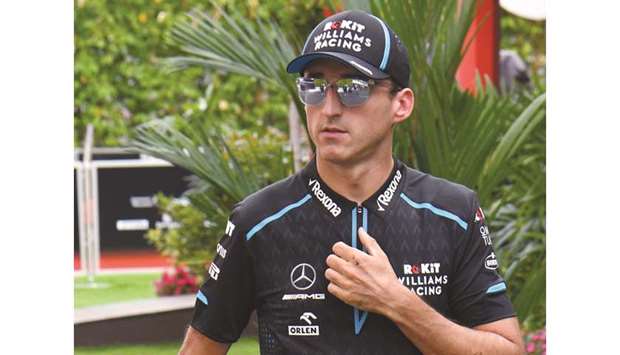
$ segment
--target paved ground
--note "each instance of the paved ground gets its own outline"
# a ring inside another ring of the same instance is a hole
[[[163,256],[154,249],[146,249],[142,250],[105,250],[101,251],[100,264],[100,268],[104,269],[115,268],[129,268],[160,267],[168,266],[173,264],[171,260]],[[76,271],[80,270],[80,257],[78,253],[74,253],[74,270]]]
[[[119,268],[103,268],[98,271],[96,275],[103,275],[126,274],[131,274],[154,273],[162,273],[167,270],[173,270],[173,268],[168,266],[169,267],[141,267]],[[86,275],[85,270],[74,270],[74,276],[82,276]]]
[[[172,296],[160,297],[153,299],[135,300],[126,302],[101,305],[76,309],[74,312],[74,324],[84,323],[111,319],[158,313],[193,308],[195,303],[195,295],[190,295]]]

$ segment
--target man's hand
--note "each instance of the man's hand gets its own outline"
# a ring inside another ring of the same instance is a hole
[[[349,246],[342,242],[336,242],[332,248],[334,254],[329,255],[326,261],[328,267],[324,274],[330,282],[327,288],[329,292],[344,302],[359,309],[381,314],[384,314],[391,299],[390,295],[394,294],[403,287],[398,280],[392,268],[386,255],[374,239],[360,227],[358,233],[359,239],[369,254]]]

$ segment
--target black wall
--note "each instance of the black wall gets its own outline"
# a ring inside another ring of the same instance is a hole
[[[146,230],[117,230],[117,220],[133,220],[144,219],[148,220],[148,228],[155,228],[155,221],[161,221],[161,215],[159,215],[156,207],[137,208],[131,204],[131,197],[144,197],[153,196],[159,192],[178,197],[189,188],[185,177],[191,175],[187,171],[177,167],[134,167],[130,168],[98,168],[100,245],[101,251],[125,249],[152,249],[144,237]],[[79,235],[76,174],[74,169],[74,251],[79,252]]]

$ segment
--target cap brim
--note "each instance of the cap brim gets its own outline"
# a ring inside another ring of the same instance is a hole
[[[377,68],[369,64],[365,61],[351,55],[337,52],[313,52],[297,57],[290,62],[287,67],[287,72],[292,73],[301,73],[309,63],[320,58],[327,58],[335,60],[353,68],[365,76],[374,79],[385,79],[389,77],[389,75],[381,71]]]

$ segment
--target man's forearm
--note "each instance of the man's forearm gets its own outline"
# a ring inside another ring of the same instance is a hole
[[[457,324],[444,317],[427,304],[419,297],[403,286],[392,289],[392,300],[383,313],[395,323],[409,340],[413,343],[425,354],[430,355],[434,354],[449,355],[477,354],[520,355],[524,353],[520,341],[508,339],[498,334],[482,330],[471,329]]]
[[[182,346],[178,354],[181,355],[225,355],[227,352],[231,344],[225,343],[220,343],[212,340],[191,327],[189,326]]]

